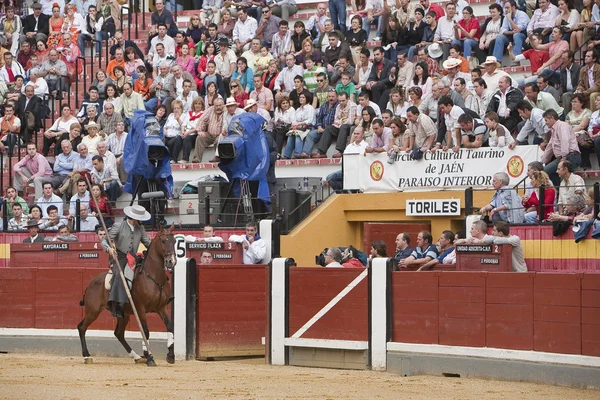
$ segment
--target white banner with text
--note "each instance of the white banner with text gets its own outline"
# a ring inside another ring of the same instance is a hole
[[[345,154],[343,161],[345,190],[360,190],[364,192],[423,191],[444,190],[463,190],[468,187],[479,188],[492,188],[492,176],[498,172],[506,172],[510,178],[510,184],[514,185],[526,177],[528,164],[541,158],[540,146],[518,146],[512,150],[506,147],[500,148],[461,149],[457,152],[447,151],[426,152],[421,160],[412,160],[408,153],[397,154],[394,164],[388,164],[389,156],[385,153]]]

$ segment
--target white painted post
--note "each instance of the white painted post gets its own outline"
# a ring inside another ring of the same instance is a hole
[[[259,224],[259,233],[261,237],[266,243],[266,254],[263,260],[263,264],[267,264],[271,261],[272,249],[272,228],[273,220],[261,220]]]
[[[185,361],[187,356],[186,345],[187,341],[186,339],[187,291],[187,269],[186,267],[188,258],[178,258],[174,270],[174,280],[173,287],[175,298],[174,297],[175,306],[172,318],[174,319],[174,350],[176,361]]]
[[[285,347],[286,303],[286,262],[286,258],[277,258],[272,261],[271,299],[271,338],[270,342],[271,350],[271,364],[276,365],[285,365],[285,358],[286,351]]]
[[[387,262],[388,258],[373,258],[371,266],[371,308],[369,311],[371,314],[371,345],[369,350],[371,354],[371,366],[372,370],[383,371],[387,370]]]

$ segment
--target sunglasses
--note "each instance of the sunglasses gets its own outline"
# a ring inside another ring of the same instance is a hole
[[[239,86],[237,85],[232,85],[229,87],[233,88],[237,88]]]
[[[317,82],[325,82],[325,80],[323,79],[317,79]]]

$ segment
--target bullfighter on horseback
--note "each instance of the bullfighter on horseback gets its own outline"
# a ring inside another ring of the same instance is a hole
[[[137,260],[137,251],[141,241],[148,249],[151,241],[141,223],[151,218],[151,215],[141,205],[128,206],[124,208],[124,212],[127,218],[123,222],[115,223],[109,232],[109,236],[117,249],[110,247],[107,239],[102,240],[102,245],[104,249],[111,257],[111,267],[113,274],[111,288],[108,300],[108,308],[115,317],[120,318],[124,318],[124,304],[128,302],[127,294],[121,280],[121,276],[117,269],[117,264],[114,260],[115,255],[117,257],[122,270],[128,264],[127,255],[130,254]]]

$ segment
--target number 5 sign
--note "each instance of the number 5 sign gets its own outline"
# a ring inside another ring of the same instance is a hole
[[[179,259],[187,258],[186,251],[186,249],[185,236],[181,234],[178,234],[174,236],[176,243],[175,247],[176,257]]]

